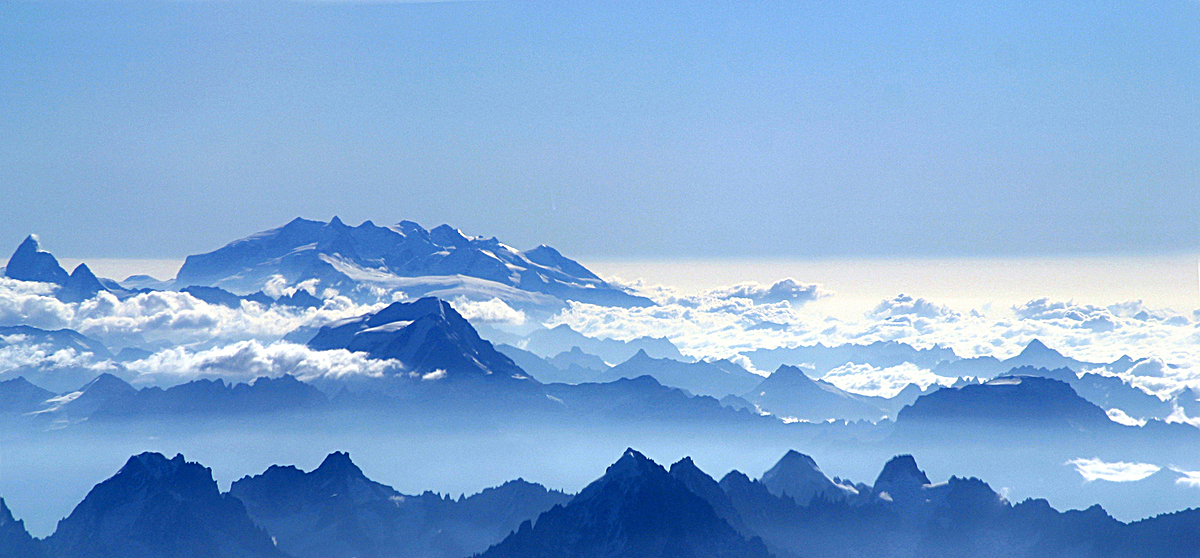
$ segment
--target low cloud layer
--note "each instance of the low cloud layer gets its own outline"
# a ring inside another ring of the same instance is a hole
[[[906,363],[893,367],[879,368],[866,364],[855,364],[851,363],[835,368],[824,375],[822,379],[842,389],[853,393],[886,397],[893,397],[910,384],[916,384],[924,390],[933,384],[952,385],[955,379],[936,375],[911,363]]]
[[[1066,462],[1065,465],[1073,466],[1080,475],[1088,482],[1099,480],[1111,482],[1133,482],[1142,480],[1158,472],[1162,468],[1153,464],[1132,462],[1106,462],[1096,458],[1089,459],[1083,458],[1078,458]]]

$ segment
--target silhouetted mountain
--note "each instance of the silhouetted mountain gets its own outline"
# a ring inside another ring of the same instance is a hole
[[[231,557],[284,557],[266,533],[253,524],[241,502],[232,496],[220,494],[209,469],[195,463],[186,462],[181,454],[170,460],[158,453],[143,453],[130,459],[116,475],[97,485],[59,526],[47,542],[52,555],[72,558]]]
[[[960,388],[943,388],[917,399],[913,405],[902,410],[897,419],[897,432],[913,432],[922,426],[967,427],[974,425],[989,425],[1038,429],[1042,433],[1052,430],[1094,431],[1115,426],[1103,409],[1082,398],[1067,383],[1046,378],[1027,376],[1007,376],[995,379],[983,384],[965,386]]]
[[[115,400],[125,400],[137,394],[137,390],[125,381],[105,372],[75,391],[48,399],[37,413],[38,417],[61,427],[88,419],[96,412]]]
[[[505,344],[496,344],[495,349],[509,358],[527,374],[542,383],[552,383],[556,382],[567,383],[575,383],[572,378],[564,378],[559,369],[550,364],[546,359],[529,351]]]
[[[41,388],[29,382],[23,377],[18,377],[13,379],[0,381],[0,415],[22,415],[34,412],[42,408],[45,402],[56,395],[52,392]]]
[[[932,484],[924,472],[919,469],[914,458],[910,455],[901,455],[893,458],[886,463],[873,485],[872,495],[877,498],[902,505],[908,505],[921,502],[921,493],[925,486]]]
[[[534,523],[525,521],[517,531],[482,555],[486,558],[515,557],[527,558],[644,557],[730,557],[749,558],[770,556],[765,547],[758,539],[747,540],[715,513],[711,505],[660,466],[630,448],[602,477],[588,486],[565,506],[558,506],[540,515]]]
[[[552,507],[569,500],[569,496],[518,479],[468,498],[453,500],[427,492],[417,496],[404,495],[387,486],[369,480],[344,452],[328,455],[320,467],[308,473],[289,467],[273,466],[261,475],[244,478],[233,483],[230,493],[245,502],[251,517],[270,532],[283,550],[298,558],[377,557],[397,557],[458,558],[482,551],[501,540],[523,522]]]
[[[1127,383],[1119,377],[1090,373],[1079,375],[1068,367],[1051,370],[1023,366],[1012,370],[1005,374],[1012,376],[1038,376],[1058,380],[1068,384],[1083,398],[1105,409],[1120,409],[1132,417],[1147,419],[1166,419],[1173,410],[1172,404]]]
[[[543,386],[546,394],[558,401],[576,418],[600,418],[612,421],[667,421],[687,423],[717,422],[731,424],[743,424],[754,421],[760,424],[773,424],[777,421],[759,416],[746,411],[739,411],[723,406],[714,398],[706,396],[691,396],[680,389],[661,385],[653,377],[644,376],[633,379],[622,379],[605,383],[586,383],[574,385],[560,384],[547,384]]]
[[[0,498],[0,558],[41,558],[45,555],[40,541],[34,540],[26,530],[23,521],[15,519],[6,504],[3,498]]]
[[[92,298],[99,292],[112,290],[122,295],[129,294],[118,284],[111,282],[112,289],[103,283],[101,279],[97,278],[87,265],[81,262],[69,275],[52,254],[41,249],[37,235],[29,235],[18,247],[10,259],[4,272],[7,277],[25,281],[34,281],[53,284],[58,286],[54,296],[65,302],[80,302]]]
[[[851,486],[843,486],[835,483],[823,473],[812,458],[790,449],[780,461],[764,474],[761,480],[771,493],[777,496],[793,498],[799,505],[806,505],[815,498],[831,501],[841,501],[850,496],[857,496],[857,491]]]
[[[687,363],[665,358],[661,359],[650,358],[644,350],[640,350],[628,360],[600,374],[604,382],[619,378],[634,378],[645,375],[652,376],[664,385],[681,388],[695,394],[721,397],[732,394],[741,394],[761,383],[764,379],[727,360],[691,362]]]
[[[421,286],[407,278],[436,276],[452,280],[428,283],[426,291],[472,288],[472,283],[461,278],[474,278],[495,285],[479,287],[493,291],[506,289],[544,294],[558,299],[619,306],[650,306],[650,301],[608,284],[578,264],[545,245],[523,253],[493,239],[466,236],[445,224],[429,231],[408,220],[389,227],[377,227],[370,220],[351,228],[335,216],[329,223],[296,219],[284,226],[237,240],[211,253],[189,256],[177,275],[176,284],[215,286],[246,293],[261,289],[272,276],[280,275],[293,284],[316,278],[325,286],[337,286],[348,292],[355,286],[370,284],[416,292]]]
[[[870,365],[882,368],[897,366],[906,363],[911,363],[930,370],[943,361],[954,361],[960,359],[951,348],[935,347],[928,349],[917,349],[905,343],[890,341],[879,341],[867,345],[849,344],[834,346],[826,346],[819,343],[814,345],[788,348],[759,349],[742,353],[752,361],[758,370],[771,370],[783,365],[804,366],[813,369],[818,376],[822,376],[831,370],[849,363]]]
[[[92,298],[99,292],[108,290],[94,274],[86,264],[80,263],[70,275],[58,293],[58,297],[65,302],[80,302]]]
[[[59,285],[66,285],[69,275],[52,254],[41,249],[38,237],[30,234],[18,247],[9,260],[5,268],[5,273],[7,277],[18,280],[51,283]]]
[[[113,397],[106,397],[90,414],[96,419],[106,420],[161,417],[176,418],[203,416],[222,417],[269,413],[313,411],[324,406],[329,399],[320,390],[289,375],[285,375],[277,378],[259,377],[248,383],[229,384],[222,380],[196,380],[167,388],[149,387],[138,390],[130,389]]]
[[[55,352],[65,349],[69,349],[79,353],[91,352],[99,359],[107,359],[112,357],[111,353],[103,343],[85,336],[71,329],[47,330],[25,325],[16,326],[0,326],[0,347],[20,344],[43,345],[48,352]]]
[[[888,411],[873,403],[867,398],[846,392],[824,381],[811,379],[801,368],[783,365],[742,397],[762,410],[780,417],[787,417],[814,422],[822,422],[829,419],[862,420],[876,421],[888,415]]]
[[[603,372],[611,368],[603,359],[598,356],[586,353],[579,346],[573,346],[569,351],[565,351],[547,359],[550,364],[561,370],[566,370],[572,367],[576,367],[595,372]],[[639,353],[644,355],[645,351],[639,351]]]
[[[1190,387],[1185,387],[1180,393],[1176,394],[1174,401],[1185,413],[1189,417],[1196,418],[1200,418],[1200,393]]]
[[[574,330],[566,324],[561,324],[552,328],[535,330],[526,337],[525,349],[544,357],[551,357],[571,350],[578,346],[583,352],[598,356],[606,362],[617,363],[626,361],[640,351],[645,351],[651,358],[666,358],[689,363],[693,360],[682,355],[674,344],[665,338],[642,337],[626,341],[605,338],[599,339],[586,336]]]
[[[491,377],[500,381],[532,382],[512,360],[499,352],[488,342],[479,337],[474,329],[450,304],[428,296],[411,303],[397,302],[375,313],[334,323],[322,328],[307,345],[317,350],[342,349],[365,352],[375,359],[394,359],[403,363],[408,373],[436,380],[444,378],[452,381],[469,377]]]
[[[743,523],[728,496],[722,489],[718,482],[698,468],[689,456],[684,458],[670,466],[669,473],[692,492],[707,501],[717,515],[744,536],[749,536],[750,532]]]
[[[26,346],[29,351],[42,353],[48,356],[63,352],[58,358],[43,358],[35,364],[25,364],[7,369],[0,362],[0,380],[22,376],[39,386],[57,393],[71,391],[96,377],[98,373],[93,363],[113,358],[108,349],[101,343],[68,329],[50,331],[24,325],[0,327],[0,347],[13,347]]]
[[[965,376],[984,378],[990,378],[1009,373],[1011,369],[1026,367],[1051,370],[1067,368],[1079,373],[1086,369],[1102,367],[1102,363],[1088,363],[1067,357],[1055,350],[1048,347],[1038,339],[1033,339],[1018,355],[1003,360],[988,356],[955,360],[943,362],[932,368],[934,373],[948,377]]]
[[[816,499],[808,507],[770,493],[764,485],[734,470],[719,483],[740,517],[778,556],[877,557],[928,556],[941,557],[1033,557],[1056,556],[1100,557],[1199,556],[1200,548],[1180,542],[1200,526],[1200,511],[1189,511],[1126,525],[1112,518],[1098,505],[1082,511],[1057,512],[1043,500],[1029,500],[1013,506],[981,480],[952,477],[946,482],[932,484],[910,456],[898,456],[887,463],[870,489],[870,497],[838,502]]]

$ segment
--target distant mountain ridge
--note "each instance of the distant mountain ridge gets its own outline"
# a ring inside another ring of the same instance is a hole
[[[568,300],[614,306],[650,306],[652,302],[609,284],[578,263],[563,256],[556,249],[543,245],[527,251],[519,251],[492,238],[470,237],[445,224],[428,231],[410,220],[382,228],[369,221],[351,228],[335,216],[329,223],[298,218],[283,226],[234,241],[215,251],[187,257],[176,278],[177,287],[196,285],[220,287],[235,292],[251,292],[261,289],[273,276],[280,275],[293,284],[316,278],[325,286],[355,287],[361,283],[415,287],[404,278],[461,276],[482,280],[508,288]]]

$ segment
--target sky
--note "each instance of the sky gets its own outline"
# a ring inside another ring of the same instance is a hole
[[[2,2],[0,15],[0,242],[14,247],[33,231],[58,255],[72,258],[179,259],[300,217],[388,223],[409,219],[431,227],[443,222],[523,248],[547,242],[569,255],[605,259],[1025,257],[1123,254],[1148,255],[1200,252],[1200,1],[1165,0],[1138,2],[670,2]]]

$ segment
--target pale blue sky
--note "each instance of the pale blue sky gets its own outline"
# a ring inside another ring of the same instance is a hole
[[[430,227],[445,222],[525,248],[545,241],[571,255],[613,258],[1002,256],[1195,251],[1200,245],[1200,3],[1195,0],[1136,2],[782,2],[713,3],[499,2],[400,4],[221,2],[0,2],[0,250],[37,231],[54,252],[70,257],[179,258],[300,217],[386,223],[409,218]]]

